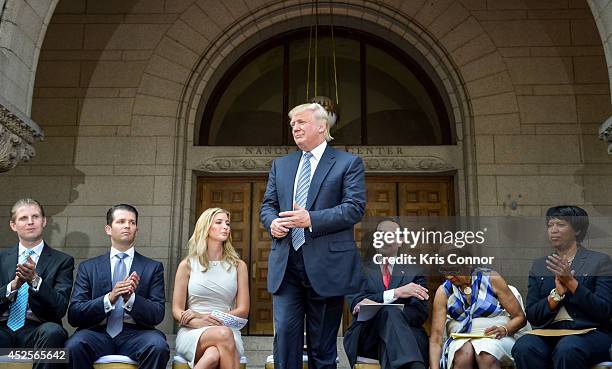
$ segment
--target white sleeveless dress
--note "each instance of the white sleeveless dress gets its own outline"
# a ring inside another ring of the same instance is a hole
[[[233,265],[228,269],[228,262],[210,261],[208,270],[204,272],[197,258],[190,258],[191,271],[188,286],[187,309],[202,313],[217,310],[224,312],[228,312],[235,307],[238,286],[237,281],[237,269]],[[210,327],[193,328],[181,327],[177,333],[176,342],[176,353],[189,361],[190,368],[194,366],[194,362],[197,344],[202,333]],[[240,331],[232,328],[237,350],[241,356],[244,351]]]

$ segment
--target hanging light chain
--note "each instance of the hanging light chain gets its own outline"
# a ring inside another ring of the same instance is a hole
[[[330,4],[330,17],[331,29],[332,49],[333,71],[334,75],[335,97],[336,101],[336,105],[339,105],[339,101],[338,84],[337,78],[336,55],[336,49],[334,33],[333,11],[333,7],[331,1]]]
[[[310,75],[311,56],[312,42],[312,23],[309,27],[309,39],[308,54],[307,69],[306,90],[306,100],[308,101],[309,97]],[[312,3],[311,10],[312,14],[314,14],[314,3]]]
[[[314,68],[314,96],[318,96],[317,93],[318,70],[318,35],[319,13],[319,5],[318,0],[316,0],[315,3],[315,7],[316,11],[315,16],[315,45]]]
[[[314,58],[314,75],[313,88],[314,92],[313,97],[318,96],[318,37],[319,15],[319,0],[315,0],[311,2],[311,14],[314,18],[314,55],[312,55],[313,41],[313,25],[310,23],[309,30],[308,57],[307,66],[306,91],[306,100],[309,101],[310,97],[310,80],[312,59]],[[332,53],[333,74],[336,106],[339,104],[339,93],[337,72],[336,49],[334,29],[333,8],[332,1],[329,2],[330,10],[330,27],[331,31]]]

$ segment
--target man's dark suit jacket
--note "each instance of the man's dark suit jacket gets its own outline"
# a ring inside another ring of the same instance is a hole
[[[357,304],[366,298],[379,303],[384,302],[383,295],[385,289],[382,275],[379,264],[369,263],[363,268],[362,287],[359,293],[347,297],[351,313]],[[427,341],[427,335],[423,327],[424,324],[428,318],[429,312],[428,301],[411,297],[409,298],[399,298],[393,303],[400,304],[404,304],[403,315],[409,325],[422,333],[417,339],[421,338]],[[418,271],[416,267],[410,267],[398,264],[393,267],[391,279],[389,285],[389,289],[397,288],[410,283],[415,283],[427,288],[427,283],[426,278],[422,275],[417,275]],[[344,341],[345,350],[351,367],[354,366],[358,353],[358,344],[362,329],[365,322],[358,322],[356,314],[350,326],[345,334]],[[429,352],[421,352],[422,358],[427,358]],[[415,350],[420,349],[415,346]]]
[[[36,266],[36,271],[42,279],[38,292],[34,292],[30,289],[28,304],[33,313],[42,321],[54,322],[61,325],[61,320],[66,313],[72,288],[73,281],[74,261],[73,257],[52,248],[46,242]],[[10,307],[11,301],[5,298],[6,287],[15,277],[16,266],[18,261],[18,245],[0,253],[0,265],[1,269],[0,278],[0,316]]]
[[[598,327],[612,332],[612,264],[610,255],[590,250],[579,246],[572,265],[579,286],[574,294],[568,291],[561,303],[565,308],[574,321],[570,323],[564,321],[564,324],[571,324],[571,328],[577,329]],[[546,256],[533,262],[529,277],[526,310],[527,318],[534,328],[549,328],[559,309],[551,311],[548,306],[547,298],[551,290],[555,288],[554,275],[546,269]]]
[[[104,296],[112,290],[110,253],[106,253],[100,256],[82,262],[79,267],[68,313],[68,320],[71,325],[80,329],[93,327],[99,324],[109,316],[104,309]],[[139,284],[135,292],[136,296],[130,315],[135,321],[139,329],[152,329],[163,320],[165,312],[164,272],[163,265],[159,262],[143,256],[136,251],[128,276],[135,270],[140,277]]]
[[[302,247],[304,265],[312,288],[322,297],[341,296],[358,291],[360,286],[360,260],[353,233],[353,227],[364,216],[366,201],[366,192],[363,162],[360,158],[347,152],[337,150],[328,145],[320,159],[310,184],[306,207],[310,215],[312,231],[305,229],[305,243]],[[270,225],[280,212],[293,210],[294,198],[294,182],[303,151],[299,151],[277,159],[273,162],[260,212],[260,218],[265,228],[270,232]],[[268,264],[268,291],[273,294],[279,289],[284,277],[291,245],[291,232],[281,239],[273,239]]]

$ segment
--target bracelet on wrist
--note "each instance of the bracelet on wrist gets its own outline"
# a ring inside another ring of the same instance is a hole
[[[509,333],[507,327],[505,325],[501,325],[501,326],[505,331],[505,337],[509,336]]]

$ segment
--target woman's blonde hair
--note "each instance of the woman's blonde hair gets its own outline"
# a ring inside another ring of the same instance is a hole
[[[208,245],[207,240],[209,235],[209,231],[214,219],[217,214],[224,213],[230,218],[230,212],[224,209],[218,208],[209,208],[202,213],[196,223],[194,231],[188,242],[188,248],[189,252],[187,258],[190,259],[193,257],[197,258],[201,265],[205,273],[208,269],[209,262],[207,253]],[[240,258],[231,243],[231,231],[227,240],[223,242],[222,260],[229,264],[228,269],[232,266],[236,267]]]

